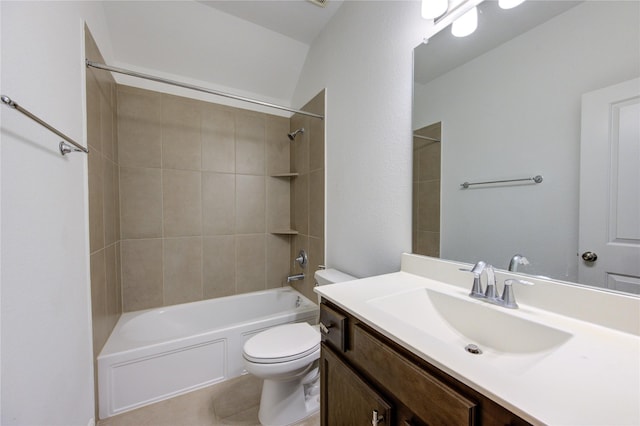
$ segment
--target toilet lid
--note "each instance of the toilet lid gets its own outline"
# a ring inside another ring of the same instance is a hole
[[[319,349],[320,341],[320,333],[307,323],[294,323],[277,326],[265,331],[259,333],[247,340],[244,346],[244,358],[251,362],[262,363],[276,363],[290,361],[304,357]]]

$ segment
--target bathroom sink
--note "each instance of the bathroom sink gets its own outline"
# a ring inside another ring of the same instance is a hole
[[[511,357],[520,360],[512,366],[517,369],[532,363],[562,345],[571,338],[571,334],[559,329],[523,318],[504,308],[491,305],[469,298],[423,288],[381,297],[367,301],[370,305],[408,326],[443,342],[458,345],[464,348],[469,344],[477,345],[484,354],[490,353],[490,357]]]

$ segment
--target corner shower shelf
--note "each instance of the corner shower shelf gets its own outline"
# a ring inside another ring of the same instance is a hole
[[[295,172],[291,172],[287,173],[282,173],[272,174],[271,177],[282,178],[286,178],[295,177],[299,176],[299,173]]]
[[[291,229],[279,229],[277,230],[273,230],[270,232],[271,234],[284,235],[298,235],[299,232],[295,230]]]

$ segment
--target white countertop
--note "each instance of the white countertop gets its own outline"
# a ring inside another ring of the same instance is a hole
[[[564,425],[640,425],[640,337],[637,333],[624,331],[538,308],[519,300],[520,308],[513,311],[467,297],[473,279],[468,275],[469,288],[460,287],[460,283],[448,284],[413,273],[405,271],[337,284],[316,287],[316,292],[358,318],[387,337],[528,421],[537,424]],[[419,289],[430,289],[494,309],[507,311],[511,315],[568,333],[572,336],[561,345],[551,350],[537,354],[533,363],[530,356],[523,364],[523,356],[518,354],[493,354],[489,351],[481,355],[468,354],[461,346],[425,335],[423,326],[415,326],[397,319],[408,313],[392,315],[376,306],[376,299]],[[621,297],[621,307],[633,312],[635,300]],[[631,324],[629,328],[635,330],[639,324]],[[640,298],[636,304],[640,316]],[[615,314],[615,306],[606,308]],[[633,314],[629,321],[638,321]],[[572,300],[564,300],[569,306]],[[516,295],[521,288],[515,288]]]

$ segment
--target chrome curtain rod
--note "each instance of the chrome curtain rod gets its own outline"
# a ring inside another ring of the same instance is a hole
[[[64,139],[74,147],[72,147],[62,140],[59,144],[59,149],[61,154],[64,155],[71,152],[81,152],[88,153],[89,150],[58,130],[19,105],[6,95],[1,95],[0,97],[2,102],[9,107],[15,109],[55,134]]]
[[[308,116],[321,119],[324,119],[324,116],[304,111],[282,106],[253,99],[232,94],[210,89],[176,81],[141,73],[91,61],[87,59],[86,66],[132,76],[189,89],[224,97],[264,106]]]
[[[465,182],[459,185],[465,189],[473,185],[489,184],[500,183],[519,182],[524,181],[532,181],[537,184],[543,182],[543,177],[540,175],[535,175],[537,176],[527,178],[515,179],[499,180],[493,181],[473,182],[475,183]]]
[[[422,139],[435,142],[441,142],[441,140],[436,138],[433,138],[425,136],[414,134],[413,137],[416,138]]]

